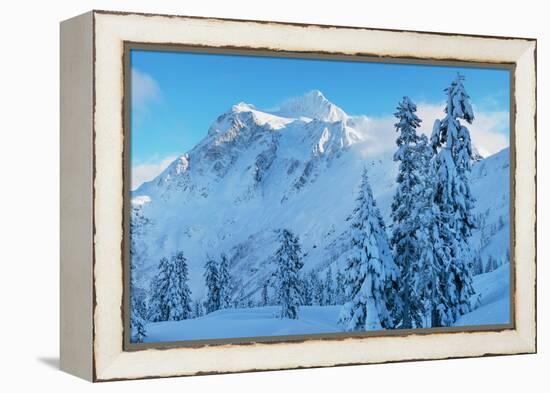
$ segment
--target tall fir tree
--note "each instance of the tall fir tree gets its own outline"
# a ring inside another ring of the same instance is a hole
[[[490,272],[494,271],[497,267],[497,260],[491,255],[489,255],[486,267],[486,272]]]
[[[483,261],[480,255],[480,251],[478,250],[474,258],[474,264],[473,273],[474,275],[478,275],[484,273]]]
[[[146,324],[148,316],[147,307],[147,292],[138,285],[136,263],[136,246],[135,235],[143,226],[149,224],[148,220],[144,218],[139,209],[132,208],[131,212],[130,227],[130,288],[130,322],[131,342],[136,343],[142,343],[147,335],[146,328]]]
[[[364,170],[355,208],[351,217],[351,226],[350,230],[351,240],[351,249],[346,262],[345,272],[346,276],[346,296],[348,300],[343,307],[340,314],[339,321],[346,331],[373,330],[394,327],[394,323],[388,310],[387,303],[395,301],[389,298],[397,284],[398,272],[397,266],[393,263],[390,247],[382,218],[374,200],[370,187],[366,170]]]
[[[336,281],[335,300],[335,304],[343,304],[346,302],[345,291],[345,278],[340,268],[338,268],[336,275]]]
[[[215,311],[220,309],[220,291],[219,282],[218,265],[216,261],[211,257],[207,255],[207,260],[205,266],[204,276],[205,284],[207,291],[204,307],[207,314]]]
[[[247,308],[248,306],[248,301],[244,288],[245,287],[241,287],[233,303],[233,307],[236,308]]]
[[[137,287],[136,283],[133,277],[130,284],[131,295],[130,300],[130,321],[131,343],[142,343],[147,335],[146,326],[147,310],[146,308],[144,291]]]
[[[171,256],[170,262],[171,266],[169,277],[169,283],[167,296],[168,320],[173,321],[177,321],[187,319],[192,316],[192,310],[191,305],[192,301],[191,296],[191,292],[188,283],[189,279],[188,274],[187,260],[181,250]]]
[[[147,337],[147,333],[145,325],[145,321],[133,310],[131,312],[130,326],[131,324],[131,336],[130,338],[132,343],[143,343],[145,338]]]
[[[472,281],[472,254],[469,245],[472,230],[475,226],[473,211],[475,201],[471,193],[469,182],[469,174],[473,157],[469,130],[460,122],[460,118],[470,124],[474,119],[473,110],[463,84],[464,77],[460,73],[445,91],[447,98],[445,110],[446,116],[441,120],[435,121],[430,141],[435,154],[433,161],[435,177],[434,200],[438,213],[438,228],[441,241],[436,253],[440,272],[439,289],[443,294],[443,301],[432,309],[432,326],[451,326],[461,314],[470,311],[470,299],[474,292]]]
[[[418,203],[423,197],[426,170],[424,165],[427,163],[422,158],[423,139],[416,132],[422,120],[416,115],[417,107],[409,97],[404,97],[398,105],[395,117],[399,120],[395,125],[398,136],[396,140],[397,149],[393,158],[399,165],[397,179],[397,186],[391,207],[391,215],[393,222],[393,230],[391,241],[395,261],[400,273],[398,296],[399,301],[393,305],[392,313],[400,328],[410,329],[423,326],[424,306],[422,294],[419,260],[421,250],[416,235],[420,224]]]
[[[310,272],[307,274],[302,275],[301,280],[302,295],[303,305],[309,306],[313,305],[313,289],[311,281],[311,276],[312,272]]]
[[[440,281],[441,264],[439,263],[442,254],[438,251],[443,248],[439,230],[439,207],[434,203],[435,187],[435,171],[432,164],[434,155],[433,150],[426,136],[421,134],[416,147],[417,151],[418,167],[422,169],[422,187],[414,206],[417,212],[418,225],[415,229],[414,235],[419,253],[417,265],[418,274],[415,281],[419,293],[418,297],[422,298],[423,310],[422,327],[432,327],[433,310],[437,309],[438,305],[445,302],[444,295]]]
[[[332,268],[329,266],[326,273],[323,287],[324,291],[323,301],[324,299],[323,305],[333,305],[334,303],[334,292],[333,283],[332,272]]]
[[[267,279],[262,286],[261,297],[261,305],[264,306],[268,306],[269,304],[269,282]]]
[[[280,238],[281,244],[275,255],[277,263],[277,269],[275,274],[277,295],[281,308],[281,318],[298,319],[298,307],[303,304],[302,293],[302,282],[300,279],[299,271],[303,267],[301,247],[299,243],[299,239],[288,229],[283,229]]]
[[[198,318],[203,316],[204,314],[204,310],[203,305],[201,300],[196,300],[194,303],[193,310],[194,308],[193,315],[194,313],[194,318]]]
[[[151,293],[150,312],[149,319],[154,322],[161,321],[176,321],[186,319],[191,317],[191,293],[188,284],[188,277],[187,262],[183,252],[177,252],[169,259],[163,256],[160,260],[157,273],[151,284]]]
[[[312,270],[309,276],[309,285],[311,293],[311,305],[323,305],[324,286],[316,272]]]
[[[168,292],[170,285],[170,273],[171,267],[170,262],[167,257],[162,257],[157,268],[157,272],[151,282],[150,287],[149,316],[149,320],[153,322],[167,321],[169,317],[168,299],[167,298]]]
[[[227,256],[223,253],[220,257],[220,260],[218,268],[218,281],[220,304],[220,309],[231,308],[231,300],[232,282],[231,277],[229,271],[229,264]]]

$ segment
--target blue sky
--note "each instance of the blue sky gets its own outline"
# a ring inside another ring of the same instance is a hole
[[[274,109],[285,99],[318,89],[331,101],[351,115],[365,115],[375,118],[391,117],[397,103],[403,95],[408,95],[420,106],[441,110],[445,97],[443,91],[459,70],[466,78],[465,85],[484,130],[508,138],[509,129],[508,125],[510,76],[508,71],[500,69],[470,68],[301,59],[155,51],[131,50],[132,81],[132,140],[131,153],[132,165],[163,165],[172,158],[189,150],[206,135],[209,125],[221,114],[240,101],[250,103],[261,109]],[[491,153],[491,139],[487,139],[485,149]]]

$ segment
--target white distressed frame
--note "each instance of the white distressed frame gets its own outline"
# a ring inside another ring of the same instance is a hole
[[[95,232],[93,239],[93,289],[95,304],[93,308],[93,356],[84,367],[92,367],[92,380],[105,380],[231,372],[374,363],[423,359],[433,359],[536,352],[536,253],[535,249],[536,197],[536,40],[517,39],[318,26],[151,15],[92,12],[94,56],[93,87],[94,94],[93,131],[94,188],[93,217]],[[299,343],[228,345],[196,348],[150,349],[127,352],[123,351],[123,319],[121,313],[123,290],[123,268],[121,247],[123,236],[123,78],[123,62],[124,42],[194,45],[217,47],[257,48],[289,51],[334,53],[351,55],[360,54],[406,58],[422,58],[466,61],[515,63],[515,163],[515,196],[515,329],[493,332],[438,333],[419,335],[318,340],[314,339]]]

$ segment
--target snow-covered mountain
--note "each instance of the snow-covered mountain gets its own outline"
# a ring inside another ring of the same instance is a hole
[[[490,257],[497,259],[499,265],[509,260],[508,256],[510,245],[510,168],[509,147],[476,163],[471,171],[471,183],[472,191],[476,199],[476,211],[478,218],[478,229],[473,235],[472,240],[485,265]]]
[[[305,253],[304,270],[320,270],[341,264],[349,247],[346,232],[349,225],[346,219],[352,211],[363,167],[367,167],[373,192],[387,224],[389,224],[389,210],[395,184],[396,166],[392,160],[392,153],[373,154],[369,148],[375,137],[366,116],[351,116],[325,98],[320,91],[312,91],[301,97],[286,101],[277,111],[262,111],[249,104],[241,103],[235,105],[216,119],[203,140],[191,150],[174,161],[155,179],[142,185],[132,193],[132,250],[139,285],[145,287],[155,271],[160,257],[182,249],[189,262],[190,287],[196,300],[204,295],[203,268],[208,253],[216,257],[223,251],[228,255],[236,291],[243,291],[246,296],[257,297],[262,284],[275,268],[272,256],[278,246],[277,231],[287,227],[298,235]],[[484,234],[482,253],[505,254],[507,245],[509,168],[508,149],[476,163],[472,172],[472,188],[478,200],[477,213],[483,214],[486,225],[493,229],[493,221],[499,227]],[[473,240],[478,248],[483,236],[477,232]],[[394,129],[389,129],[387,138],[395,139]]]

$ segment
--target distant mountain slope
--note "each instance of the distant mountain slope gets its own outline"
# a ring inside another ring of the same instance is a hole
[[[476,199],[476,206],[475,210],[478,216],[479,228],[474,234],[472,241],[478,247],[482,259],[486,262],[490,256],[500,259],[507,259],[506,255],[509,251],[510,239],[510,156],[510,150],[507,148],[476,163],[472,169],[471,178],[471,190]]]
[[[147,286],[161,256],[183,249],[189,261],[190,283],[194,298],[203,297],[203,268],[207,254],[227,253],[237,289],[247,296],[256,297],[263,282],[274,270],[273,254],[277,247],[277,230],[289,228],[299,235],[305,255],[304,270],[321,269],[341,263],[349,247],[346,219],[352,211],[363,166],[367,167],[372,188],[385,219],[389,224],[389,210],[395,182],[396,168],[390,153],[376,154],[367,153],[374,137],[370,134],[369,119],[363,116],[350,116],[329,101],[319,91],[313,91],[300,98],[289,100],[277,112],[260,111],[250,104],[239,103],[217,118],[210,128],[206,137],[193,149],[177,159],[155,179],[142,185],[132,193],[132,250],[138,271],[138,286]],[[490,225],[506,212],[507,184],[504,178],[508,155],[506,151],[476,163],[472,176],[472,188],[479,201],[477,211],[486,215],[486,222]],[[495,251],[506,242],[504,227],[492,235],[482,252]],[[395,138],[393,130],[388,130],[388,138]]]
[[[510,322],[510,263],[505,263],[493,271],[479,275],[474,278],[474,287],[477,294],[473,296],[476,300],[475,309],[471,312],[460,317],[455,324],[455,326],[471,326],[487,324],[506,324]]]

